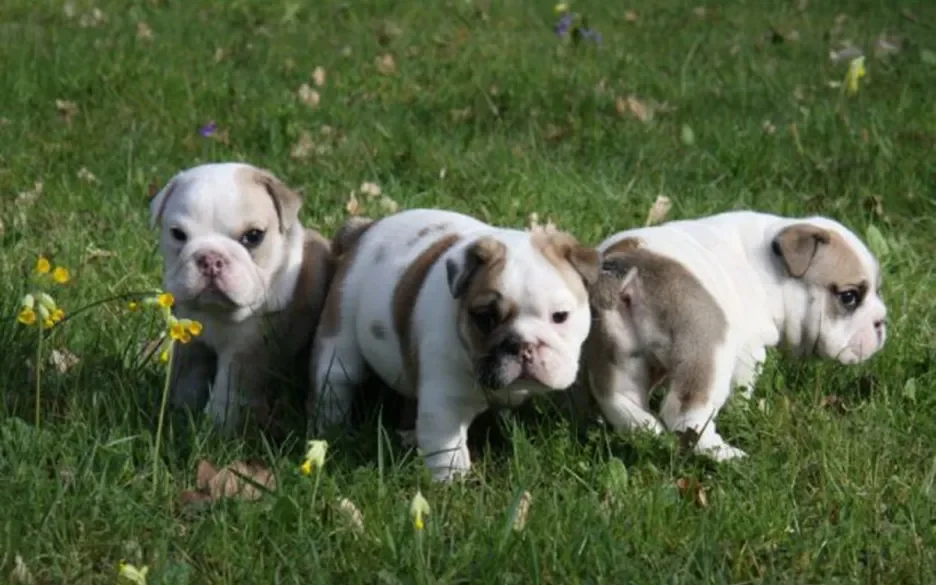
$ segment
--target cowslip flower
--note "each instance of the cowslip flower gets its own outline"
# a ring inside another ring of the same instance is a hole
[[[160,311],[166,326],[168,343],[163,346],[160,352],[159,358],[161,362],[165,363],[169,361],[174,343],[188,343],[203,332],[203,326],[200,322],[189,319],[180,319],[171,313],[175,302],[174,296],[168,292],[161,292],[142,299],[128,302],[128,311],[137,312],[146,307],[153,307]]]
[[[30,326],[36,322],[37,316],[35,310],[35,297],[31,294],[26,294],[20,302],[21,308],[17,316],[17,320],[23,325]]]
[[[43,275],[48,274],[52,270],[52,266],[50,261],[44,256],[40,256],[37,261],[35,270],[39,275]]]
[[[418,531],[423,530],[425,526],[424,519],[425,516],[429,515],[430,511],[429,503],[421,493],[421,491],[417,491],[412,501],[410,508],[410,513],[413,518],[414,528]]]
[[[849,95],[853,95],[858,92],[860,79],[866,75],[866,70],[864,62],[865,58],[863,56],[854,58],[850,61],[847,73],[845,79],[845,85],[846,91]]]
[[[300,472],[306,476],[310,475],[315,468],[321,469],[323,467],[328,446],[327,441],[321,440],[310,440],[304,460],[300,467]]]
[[[118,571],[120,577],[136,585],[146,585],[147,581],[148,567],[144,566],[142,568],[138,568],[130,564],[121,561],[119,564]]]

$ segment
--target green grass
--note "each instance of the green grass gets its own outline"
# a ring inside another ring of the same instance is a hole
[[[78,0],[69,18],[60,0],[6,0],[0,7],[0,282],[3,286],[0,349],[0,582],[20,555],[38,583],[114,583],[119,559],[150,567],[150,583],[440,583],[920,583],[936,581],[936,380],[933,375],[935,160],[936,8],[931,2],[854,0],[764,3],[713,2],[701,17],[686,0],[575,3],[604,37],[603,46],[563,44],[554,37],[552,4],[489,0],[319,2],[100,0],[107,21],[83,29],[79,21],[94,5]],[[737,208],[837,217],[863,235],[874,224],[889,246],[882,260],[891,326],[888,346],[871,363],[852,368],[771,358],[750,406],[734,400],[719,421],[725,436],[752,455],[741,464],[718,467],[678,452],[671,441],[617,435],[598,429],[574,434],[558,415],[492,417],[491,442],[478,441],[477,479],[465,485],[429,486],[419,459],[372,419],[352,435],[333,439],[320,486],[296,473],[302,447],[223,444],[175,420],[159,461],[152,461],[153,409],[163,381],[159,364],[138,359],[139,345],[157,334],[159,323],[127,313],[122,302],[100,305],[65,322],[45,342],[45,351],[68,349],[81,361],[66,372],[42,369],[42,430],[33,427],[35,333],[12,319],[38,253],[73,268],[74,281],[55,295],[69,312],[98,299],[159,286],[160,263],[148,221],[147,192],[183,167],[221,159],[243,159],[271,169],[306,196],[302,219],[329,235],[344,215],[349,192],[372,180],[402,207],[433,206],[460,210],[503,225],[523,226],[534,211],[592,243],[643,220],[657,194],[670,196],[677,219]],[[256,502],[226,501],[195,511],[180,506],[177,496],[194,485],[196,462],[205,457],[221,463],[258,456],[278,471],[279,489]],[[886,59],[870,58],[860,94],[847,98],[827,83],[843,79],[846,65],[829,62],[835,40],[850,39],[868,52],[883,31],[904,38],[903,51]],[[617,112],[616,97],[668,104],[647,123]],[[419,486],[433,507],[424,534],[414,534],[407,506]],[[296,99],[317,65],[328,71],[317,109]],[[334,501],[351,499],[365,515],[362,535],[344,523]],[[526,489],[533,497],[525,529],[510,529],[520,495]],[[701,482],[708,500],[702,507],[675,487],[679,479]],[[321,150],[303,161],[289,155],[304,130]],[[229,141],[199,137],[198,128],[214,119]],[[397,72],[380,75],[374,59],[392,54]],[[56,99],[76,104],[70,123],[57,114]],[[774,44],[767,34],[771,26],[800,38]],[[151,41],[137,38],[139,21],[152,29]],[[624,18],[627,7],[640,13],[636,23]],[[849,17],[827,38],[841,12]],[[23,197],[39,180],[42,194]],[[84,166],[99,182],[78,177]]]

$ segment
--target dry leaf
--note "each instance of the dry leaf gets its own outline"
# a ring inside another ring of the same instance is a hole
[[[616,101],[616,110],[619,115],[624,115],[631,114],[641,121],[646,122],[652,119],[653,115],[652,109],[649,106],[632,95],[626,98],[618,97]]]
[[[147,41],[152,40],[154,35],[149,25],[145,22],[142,21],[137,23],[137,39]]]
[[[902,51],[902,43],[901,39],[893,38],[889,38],[884,35],[881,35],[876,39],[873,50],[874,56],[879,59],[898,54]]]
[[[462,122],[467,120],[471,118],[473,113],[473,109],[469,106],[464,108],[458,108],[450,110],[449,115],[453,122]]]
[[[321,87],[325,85],[326,79],[326,74],[325,70],[322,66],[318,66],[313,70],[312,78],[314,83],[317,87]]]
[[[96,27],[106,21],[106,16],[99,8],[93,8],[91,12],[82,15],[79,20],[79,26],[83,28],[91,28]]]
[[[219,63],[226,58],[226,49],[219,47],[215,49],[214,58],[215,63]]]
[[[20,192],[16,198],[16,202],[17,206],[29,205],[35,202],[42,194],[44,185],[42,181],[36,181],[34,184],[33,189]]]
[[[390,75],[396,73],[396,66],[394,58],[391,54],[386,54],[376,58],[375,63],[378,72],[384,75]]]
[[[354,192],[351,192],[348,200],[345,207],[347,213],[353,216],[359,215],[361,211],[361,206],[359,202],[356,197]]]
[[[856,58],[863,56],[863,52],[858,48],[852,45],[848,45],[838,51],[830,51],[829,55],[830,59],[833,63],[849,62]]]
[[[551,123],[547,124],[545,137],[547,141],[558,141],[563,139],[570,133],[570,129],[565,126],[557,126]]]
[[[71,123],[72,119],[78,112],[78,108],[76,104],[70,101],[57,99],[55,103],[59,116],[69,124]]]
[[[342,514],[341,515],[352,530],[357,533],[363,533],[364,529],[364,518],[362,513],[353,502],[343,497],[338,500],[338,508]]]
[[[672,207],[672,203],[671,199],[663,195],[658,195],[648,213],[645,225],[649,226],[663,222],[666,216]]]
[[[380,200],[379,205],[383,212],[388,214],[392,214],[396,212],[399,208],[398,204],[392,199],[386,196],[382,196]]]
[[[359,189],[360,193],[364,195],[369,198],[380,196],[383,193],[379,185],[373,182],[363,182]]]
[[[385,45],[403,34],[403,29],[394,22],[388,20],[382,22],[377,32],[377,40],[381,45]]]
[[[9,580],[12,585],[30,585],[35,583],[35,579],[23,560],[21,556],[17,553],[14,559],[14,566],[9,576]]]
[[[60,374],[65,374],[79,363],[80,359],[76,355],[65,349],[53,349],[50,353],[49,360],[55,368]]]
[[[91,184],[100,183],[96,176],[85,167],[81,167],[77,173],[77,177],[81,180]]]
[[[700,18],[704,18],[708,13],[707,7],[703,6],[697,6],[692,11],[694,15]]]
[[[633,10],[627,10],[624,16],[625,20],[629,22],[636,22],[639,18],[638,13]]]
[[[319,92],[313,89],[307,84],[303,82],[298,91],[298,97],[303,103],[313,108],[318,107],[320,100],[320,96]]]
[[[704,487],[696,478],[689,479],[682,477],[677,480],[676,485],[680,493],[684,497],[691,498],[696,505],[701,508],[708,508],[708,498]]]
[[[529,491],[524,491],[518,503],[517,511],[513,523],[513,529],[516,531],[522,531],[526,525],[532,501],[532,496]]]
[[[315,148],[315,144],[312,140],[310,133],[308,131],[302,130],[298,140],[290,149],[290,157],[297,160],[303,160],[308,158],[312,153]]]
[[[765,133],[769,135],[773,135],[776,131],[776,126],[769,120],[764,120],[762,124],[762,129]]]
[[[349,46],[344,46],[340,51],[341,56],[346,58],[351,56],[352,54],[352,48]]]
[[[213,500],[230,497],[238,498],[246,500],[256,500],[263,496],[264,488],[271,491],[276,489],[276,478],[269,469],[261,465],[238,461],[218,470],[208,460],[201,460],[198,465],[196,476],[196,488],[202,495],[196,495],[191,492],[183,492],[182,499],[194,502],[204,500],[204,495]]]

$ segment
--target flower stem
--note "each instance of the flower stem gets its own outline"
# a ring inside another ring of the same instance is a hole
[[[37,429],[40,427],[41,417],[41,374],[42,364],[43,332],[42,325],[40,322],[37,327],[37,337],[35,373],[35,425]]]
[[[174,358],[174,351],[175,341],[170,341],[168,350],[169,358],[166,368],[166,375],[162,394],[157,426],[156,435],[153,448],[153,495],[155,496],[158,491],[158,479],[159,459],[161,442],[164,423],[172,374],[172,369]]]

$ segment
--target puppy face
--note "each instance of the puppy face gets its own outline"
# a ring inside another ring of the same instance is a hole
[[[580,246],[572,236],[561,232],[536,230],[532,232],[505,233],[503,237],[483,236],[446,261],[448,282],[453,297],[458,300],[457,326],[460,339],[473,360],[478,381],[485,389],[500,390],[515,385],[531,391],[563,390],[574,382],[578,369],[581,347],[591,329],[586,284],[598,278],[599,258],[595,250]]]
[[[779,257],[794,286],[805,293],[806,300],[802,316],[805,335],[800,344],[800,351],[808,351],[810,343],[814,346],[814,352],[823,357],[849,364],[865,361],[884,346],[886,338],[886,307],[880,295],[881,279],[879,266],[867,247],[849,230],[831,220],[819,221],[789,225],[778,233],[772,243],[773,253]]]
[[[161,229],[160,246],[164,261],[164,288],[175,296],[180,304],[236,322],[241,321],[265,307],[273,294],[277,277],[291,259],[289,253],[296,237],[301,247],[302,234],[297,219],[301,202],[299,197],[268,172],[243,164],[226,163],[202,165],[180,173],[151,202],[152,223]]]

